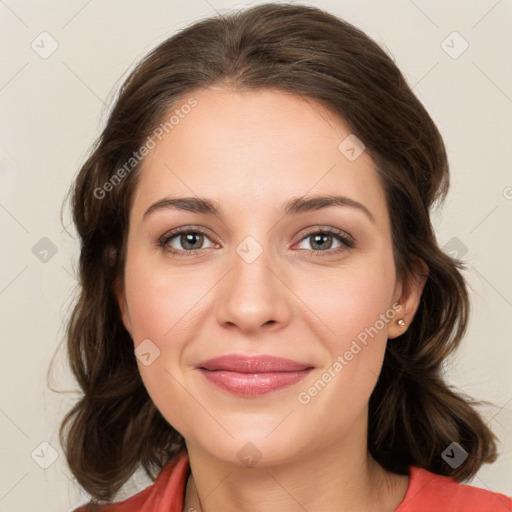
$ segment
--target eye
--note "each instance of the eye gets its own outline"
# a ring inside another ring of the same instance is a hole
[[[325,229],[318,229],[307,234],[301,241],[299,245],[305,242],[309,244],[311,248],[303,248],[311,254],[316,256],[322,253],[321,255],[330,255],[342,252],[348,248],[353,248],[355,244],[354,239],[340,230],[332,228],[327,228]]]
[[[201,251],[216,246],[211,241],[206,232],[199,228],[184,227],[186,228],[179,228],[166,234],[159,239],[158,245],[166,251],[180,255],[194,255]],[[311,256],[327,256],[340,253],[348,248],[353,248],[355,245],[355,240],[349,235],[340,230],[333,228],[317,228],[316,231],[312,231],[301,239],[298,245],[304,244],[309,239],[311,248],[299,247],[302,249],[308,251]],[[204,246],[205,241],[208,241],[210,245]]]
[[[168,251],[175,253],[195,254],[200,251],[206,248],[213,247],[213,245],[210,241],[211,246],[203,247],[205,240],[210,240],[208,236],[203,230],[196,228],[182,228],[166,234],[159,240],[159,245]]]

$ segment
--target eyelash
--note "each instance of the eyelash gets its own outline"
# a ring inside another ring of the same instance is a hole
[[[321,234],[330,235],[342,243],[341,247],[336,248],[323,251],[316,250],[300,249],[306,251],[310,256],[321,257],[335,255],[347,249],[351,249],[355,247],[355,239],[340,230],[333,228],[319,228],[314,231],[305,234],[299,242],[316,234]],[[182,234],[200,234],[209,238],[208,234],[203,229],[197,228],[186,227],[184,228],[179,228],[174,231],[167,233],[158,240],[158,244],[165,252],[169,252],[180,256],[184,255],[188,256],[195,255],[204,250],[204,248],[200,249],[188,250],[190,251],[172,249],[167,245],[171,240]]]

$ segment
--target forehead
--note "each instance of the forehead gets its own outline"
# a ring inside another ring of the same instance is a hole
[[[133,210],[135,216],[141,216],[150,204],[166,196],[193,196],[208,197],[227,207],[245,204],[248,212],[260,212],[284,203],[291,197],[321,194],[343,195],[366,205],[376,217],[382,218],[387,209],[383,191],[372,158],[364,151],[355,159],[346,157],[354,154],[344,152],[353,139],[349,128],[343,121],[313,100],[278,90],[240,91],[224,87],[214,87],[190,94],[197,103],[193,109],[184,109],[177,124],[163,136],[145,159],[135,195]],[[166,119],[190,99],[186,97],[171,109]]]

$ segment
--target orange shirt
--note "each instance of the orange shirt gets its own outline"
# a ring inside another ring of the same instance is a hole
[[[409,474],[410,478],[406,494],[395,512],[512,512],[512,499],[504,495],[475,487],[460,484],[449,478],[438,475],[412,465]],[[186,484],[190,469],[187,451],[182,451],[177,458],[163,468],[153,485],[122,502],[102,506],[98,511],[105,512],[182,512]],[[86,508],[82,507],[73,512],[88,512]]]

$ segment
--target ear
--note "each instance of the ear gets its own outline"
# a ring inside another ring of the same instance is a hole
[[[394,319],[389,325],[388,334],[389,339],[395,338],[403,334],[411,323],[418,308],[423,290],[429,273],[429,269],[426,263],[420,258],[416,258],[414,265],[407,277],[403,280],[397,282],[395,289],[394,300],[393,305],[397,302],[402,306]],[[397,323],[402,319],[405,325],[402,326]]]
[[[113,289],[118,305],[121,317],[126,330],[131,334],[132,326],[128,308],[127,303],[124,284],[123,279],[120,277],[115,281]]]

